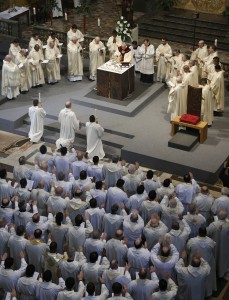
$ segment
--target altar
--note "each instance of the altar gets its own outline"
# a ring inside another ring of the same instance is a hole
[[[13,10],[13,8],[8,9],[4,11],[0,12],[0,19],[14,20],[22,22],[27,24],[28,26],[30,23],[30,12],[29,8],[25,7],[21,7],[15,6]]]
[[[130,94],[134,91],[135,85],[135,69],[133,64],[127,65],[123,65],[112,60],[111,60],[100,66],[97,70],[97,94],[104,97],[116,99],[120,100],[124,100]]]

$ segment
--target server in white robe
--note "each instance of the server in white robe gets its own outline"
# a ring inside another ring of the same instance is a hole
[[[207,78],[202,78],[200,82],[200,87],[202,87],[202,100],[201,111],[202,119],[203,121],[208,123],[208,126],[211,126],[213,122],[213,115],[215,101],[214,99],[212,90],[210,85],[208,84],[207,83]]]
[[[52,17],[55,18],[62,17],[63,15],[62,5],[62,1],[60,0],[58,0],[56,1],[57,7],[53,8],[52,13]]]
[[[15,64],[16,62],[16,57],[19,52],[20,52],[21,48],[19,44],[19,40],[17,39],[15,39],[10,45],[9,52],[9,54],[12,58],[12,60]]]
[[[134,63],[135,67],[135,72],[139,73],[140,72],[140,68],[142,57],[141,53],[140,52],[140,47],[137,42],[138,41],[132,41],[132,45],[129,48],[131,49],[132,55],[132,59],[133,57],[132,62]]]
[[[105,234],[106,232],[107,238],[108,240],[115,237],[116,231],[116,230],[121,229],[123,222],[124,218],[123,216],[118,214],[119,207],[117,204],[113,204],[111,208],[111,213],[106,213],[103,218],[103,230]],[[124,210],[123,208],[123,210],[122,213]]]
[[[229,188],[225,187],[224,187],[222,188],[221,189],[221,196],[215,199],[211,208],[211,210],[214,215],[217,215],[217,212],[221,210],[225,210],[229,216]]]
[[[15,59],[15,63],[18,65],[20,73],[20,89],[21,93],[26,93],[31,88],[32,84],[31,77],[30,68],[28,60],[26,56],[26,51],[25,49],[21,49],[17,54]]]
[[[30,128],[29,135],[30,142],[35,143],[39,142],[42,136],[43,136],[44,126],[44,119],[46,115],[46,111],[43,109],[42,104],[39,100],[35,99],[34,101],[33,99],[33,107],[32,105],[29,109],[29,113],[28,113],[30,118],[31,124]]]
[[[28,263],[34,265],[35,267],[36,272],[37,272],[41,273],[42,271],[41,259],[43,254],[46,252],[44,251],[48,251],[48,247],[46,243],[44,243],[41,239],[42,235],[42,231],[40,229],[36,229],[34,232],[34,238],[33,238],[28,241],[30,242],[26,244],[26,252],[28,260]]]
[[[152,44],[151,45],[148,39],[145,39],[142,44],[139,51],[142,57],[140,68],[140,73],[141,75],[140,80],[143,82],[149,83],[153,83],[154,81],[154,56],[155,52],[154,47]]]
[[[167,300],[174,300],[177,293],[178,288],[174,281],[170,278],[166,279],[168,280],[162,279],[159,282],[159,291],[153,293],[152,296],[153,300],[162,300],[160,299]]]
[[[67,46],[68,62],[68,80],[72,82],[81,81],[82,81],[83,71],[82,47],[79,42],[79,40],[75,37],[73,37],[71,41],[70,40]]]
[[[19,296],[19,299],[24,300],[36,300],[36,291],[39,284],[38,278],[38,274],[36,273],[35,272],[35,267],[32,265],[28,265],[26,268],[24,276],[20,277],[17,283],[16,289]]]
[[[97,68],[104,64],[105,63],[105,59],[106,49],[103,43],[103,42],[100,41],[100,37],[98,36],[96,36],[94,40],[89,44],[89,51],[90,65],[89,70],[90,68],[90,74],[89,79],[92,80],[96,80],[96,76]]]
[[[118,282],[124,286],[126,286],[130,283],[131,279],[130,274],[128,270],[128,267],[124,268],[119,266],[117,260],[111,260],[110,263],[110,268],[104,271],[102,276],[103,276],[105,284],[109,291],[110,297],[112,294],[112,287],[113,283]]]
[[[8,242],[8,246],[10,251],[10,258],[11,256],[14,260],[14,270],[18,270],[19,269],[21,264],[21,260],[18,254],[18,253],[26,251],[25,250],[25,248],[28,242],[28,241],[24,236],[25,232],[25,228],[23,225],[19,225],[19,227],[18,225],[15,232],[15,230],[11,230],[11,235]]]
[[[147,244],[147,248],[151,251],[152,248],[157,244],[160,237],[165,235],[168,231],[168,229],[166,225],[161,221],[158,215],[153,214],[151,217],[151,219],[146,225],[143,230],[143,234],[146,240]]]
[[[208,224],[212,221],[211,214],[211,209],[214,199],[212,195],[211,195],[207,186],[202,186],[201,189],[200,193],[194,198],[193,202],[196,206],[200,214],[202,214],[205,218]]]
[[[156,52],[156,61],[158,62],[157,71],[157,81],[164,82],[165,82],[167,69],[168,60],[172,57],[172,50],[166,39],[162,39],[161,42],[161,44],[157,47]]]
[[[110,37],[109,38],[107,42],[107,46],[109,51],[110,57],[110,59],[113,59],[114,58],[114,54],[122,44],[122,40],[120,36],[118,36],[118,34],[116,30],[113,30],[112,32],[112,36]]]
[[[144,222],[140,215],[139,216],[137,211],[133,211],[133,212],[129,214],[130,215],[124,217],[123,228],[123,234],[124,238],[128,238],[128,242],[127,243],[128,247],[133,247],[136,240],[136,239],[141,238],[144,226]]]
[[[95,228],[91,234],[91,238],[87,238],[84,244],[84,250],[85,256],[87,259],[88,262],[90,258],[90,253],[95,252],[97,252],[99,256],[102,256],[103,250],[105,248],[106,240],[104,235],[100,235],[100,231],[95,227]]]
[[[0,204],[2,204],[2,200],[5,198],[11,199],[13,197],[14,193],[14,188],[8,183],[6,179],[7,177],[7,173],[6,169],[0,169]]]
[[[67,101],[65,104],[65,108],[61,110],[59,114],[58,121],[60,124],[60,138],[55,142],[58,150],[61,146],[64,147],[68,146],[70,143],[74,143],[75,137],[75,132],[79,129],[80,123],[76,116],[74,111],[71,109],[72,105],[71,101]]]
[[[145,268],[140,268],[138,273],[138,277],[137,279],[130,282],[128,286],[128,291],[134,300],[136,300],[140,299],[145,300],[150,299],[150,298],[152,294],[158,287],[159,280],[155,272],[154,273],[154,268],[151,268],[150,273],[150,279],[146,278],[148,277],[148,270]]]
[[[118,179],[116,185],[116,187],[110,187],[107,192],[106,205],[106,212],[111,212],[111,209],[112,205],[117,204],[119,207],[119,214],[121,211],[121,204],[125,204],[123,205],[128,208],[128,198],[127,194],[123,191],[124,184],[124,180],[122,179]]]
[[[214,107],[214,111],[222,113],[224,111],[225,101],[224,81],[224,72],[219,64],[215,66],[215,71],[212,75],[211,81],[210,84],[213,94],[214,100],[215,100]]]
[[[171,239],[172,243],[176,248],[180,255],[184,249],[186,243],[189,237],[191,230],[187,222],[186,222],[184,218],[180,223],[177,221],[173,221],[172,224],[171,230],[168,232],[166,236],[169,236]]]
[[[45,59],[49,61],[48,62],[46,65],[47,74],[47,78],[48,84],[52,84],[56,83],[61,79],[60,72],[60,52],[58,48],[56,47],[54,47],[54,43],[53,42],[49,42],[45,51]]]
[[[127,252],[128,250],[127,245],[126,245],[124,240],[122,240],[123,236],[123,231],[119,229],[115,231],[115,237],[108,240],[105,246],[106,250],[106,255],[109,261],[114,260],[116,260],[117,261],[119,266],[121,267],[125,267],[126,266],[127,256]]]
[[[35,87],[37,86],[40,87],[45,83],[44,74],[42,66],[42,64],[41,64],[44,59],[43,53],[40,51],[40,47],[37,43],[32,50],[30,52],[28,57],[30,65],[30,70],[32,78],[32,86]]]
[[[87,150],[86,151],[88,154],[89,158],[92,158],[97,155],[101,160],[105,155],[103,148],[102,141],[101,139],[104,132],[104,130],[102,126],[98,123],[98,119],[96,119],[94,115],[91,115],[89,119],[89,122],[86,123],[87,146]]]
[[[129,248],[127,254],[128,264],[130,264],[130,271],[131,277],[132,279],[136,279],[136,272],[140,271],[139,270],[139,269],[144,268],[148,269],[150,264],[150,253],[148,249],[144,248],[143,243],[141,238],[137,238],[134,242],[134,246]]]
[[[17,65],[12,61],[12,57],[10,55],[6,55],[4,61],[3,59],[2,74],[2,81],[1,86],[2,84],[2,90],[1,92],[2,96],[6,96],[8,100],[10,100],[14,99],[20,94],[19,90],[20,84],[20,73],[18,65]]]
[[[52,275],[51,271],[48,270],[43,273],[43,282],[42,282],[37,286],[36,293],[36,298],[42,300],[56,300],[57,298],[58,293],[62,290],[63,290],[65,284],[63,278],[60,277],[59,280],[59,285],[52,283]]]
[[[171,278],[173,275],[174,268],[179,259],[179,254],[175,246],[169,242],[165,241],[167,239],[162,237],[159,241],[153,248],[151,251],[151,260],[155,268],[155,271],[159,279],[165,278],[165,272],[166,270],[169,274]]]
[[[10,292],[17,287],[16,286],[18,280],[23,274],[27,266],[27,264],[24,258],[25,257],[23,252],[17,253],[21,260],[20,268],[17,270],[12,269],[14,261],[13,258],[9,257],[8,256],[5,252],[1,258],[0,273],[0,288],[2,288],[6,292]]]
[[[89,220],[87,220],[84,222],[83,216],[79,214],[78,214],[75,219],[75,226],[70,227],[68,231],[67,237],[69,248],[71,251],[72,252],[78,251],[78,249],[84,245],[85,241],[93,231],[93,228]]]
[[[119,158],[118,156],[112,156],[112,161],[109,163],[104,165],[102,173],[103,173],[103,178],[105,178],[105,180],[106,188],[113,187],[116,185],[118,179],[120,179],[125,173],[125,172],[121,163],[121,166],[118,164]]]
[[[0,256],[1,256],[7,251],[7,247],[8,241],[10,237],[10,233],[8,231],[8,226],[7,228],[6,223],[4,219],[2,218],[0,218],[0,241],[1,239],[0,248]]]
[[[151,190],[148,195],[147,200],[142,202],[140,209],[141,215],[143,219],[145,224],[147,224],[151,218],[152,214],[155,214],[159,216],[160,217],[162,212],[162,208],[160,204],[159,205],[158,200],[156,192],[153,190]]]
[[[178,291],[177,296],[179,300],[187,299],[194,300],[201,300],[205,299],[205,289],[203,288],[205,285],[207,277],[209,274],[211,269],[208,263],[202,258],[198,252],[192,259],[192,260],[188,267],[185,266],[184,261],[185,256],[184,253],[176,265],[175,268],[177,274],[178,284]]]
[[[76,24],[73,24],[69,31],[67,33],[68,42],[72,40],[74,38],[78,38],[76,39],[80,42],[83,42],[84,40],[84,36],[80,30],[78,28]]]
[[[219,219],[215,221],[210,224],[207,229],[207,235],[211,238],[216,242],[216,255],[215,253],[216,261],[216,266],[217,276],[220,278],[224,276],[228,269],[229,265],[229,259],[227,254],[229,250],[229,244],[228,237],[227,237],[229,233],[229,222],[227,218],[227,212],[224,210],[220,210],[217,215]]]
[[[199,235],[196,237],[189,240],[186,246],[187,250],[189,254],[189,260],[191,263],[192,257],[196,255],[194,254],[198,251],[200,251],[201,255],[205,260],[211,266],[211,270],[206,280],[206,290],[205,297],[210,297],[212,294],[212,292],[217,290],[216,281],[216,268],[215,253],[215,249],[216,243],[210,238],[205,235],[207,235],[207,231],[205,226],[201,226],[199,230]]]

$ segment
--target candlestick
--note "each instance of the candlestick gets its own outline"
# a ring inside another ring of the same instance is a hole
[[[41,102],[41,93],[38,94],[39,102]]]
[[[100,18],[98,18],[98,27],[100,27]]]
[[[33,7],[33,14],[36,15],[36,9],[37,8]]]
[[[66,12],[65,14],[65,21],[69,20],[68,19],[68,16]]]
[[[94,113],[96,119],[97,117],[97,109],[94,109]]]
[[[216,38],[215,40],[215,45],[217,48],[217,44],[218,40]]]

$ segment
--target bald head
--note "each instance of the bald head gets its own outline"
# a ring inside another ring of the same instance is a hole
[[[219,210],[217,216],[218,214],[218,219],[220,220],[224,220],[228,217],[226,216],[228,215],[226,210]]]
[[[209,192],[208,187],[206,186],[202,186],[201,189],[201,193],[204,194],[208,194]]]
[[[153,215],[151,216],[150,225],[153,227],[157,227],[159,224],[159,216],[157,215]]]
[[[61,195],[63,192],[63,187],[59,186],[55,188],[55,192],[56,196],[61,196]]]
[[[4,198],[2,201],[2,207],[7,207],[9,205],[10,201],[8,198]]]
[[[95,43],[98,44],[99,44],[100,40],[100,38],[101,37],[97,36],[95,38]]]
[[[38,183],[38,187],[41,189],[43,189],[45,186],[45,182],[46,181],[42,180]]]
[[[66,100],[65,107],[67,108],[71,108],[72,104],[70,100],[68,100],[67,102]]]
[[[128,168],[129,175],[130,174],[134,174],[136,170],[136,168],[134,164],[130,164]]]
[[[110,263],[110,268],[113,270],[117,270],[118,268],[118,261],[116,260],[112,260]]]
[[[185,65],[183,68],[183,69],[185,73],[189,73],[190,71],[189,66]]]
[[[138,220],[138,214],[134,213],[132,213],[130,217],[130,221],[134,223],[136,223]]]
[[[172,208],[176,208],[177,206],[177,200],[175,198],[171,198],[173,199],[169,200],[169,207]]]
[[[78,40],[76,37],[73,37],[72,40],[72,42],[76,44]]]
[[[5,57],[5,61],[10,62],[12,61],[12,57],[10,55],[6,55]]]
[[[116,229],[115,235],[116,239],[117,239],[121,240],[123,235],[123,231],[119,229],[117,231]]]

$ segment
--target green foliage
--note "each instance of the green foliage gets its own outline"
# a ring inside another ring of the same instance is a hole
[[[90,2],[87,0],[81,0],[81,5],[75,8],[76,12],[76,14],[84,16],[89,16],[91,15],[91,11]]]
[[[229,6],[226,6],[225,10],[224,10],[223,14],[228,20],[229,18]]]
[[[41,11],[44,15],[48,15],[52,14],[52,10],[54,9],[58,9],[56,10],[61,11],[60,6],[59,8],[58,4],[56,0],[45,0],[44,4],[41,7]]]
[[[156,1],[156,5],[157,7],[166,11],[170,10],[173,6],[177,4],[177,0],[156,0],[155,3]]]

